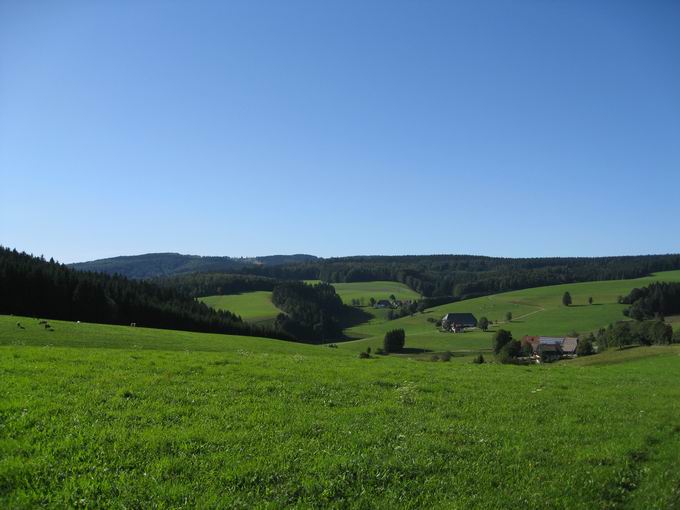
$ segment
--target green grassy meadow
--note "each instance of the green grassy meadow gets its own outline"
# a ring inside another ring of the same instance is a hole
[[[1,316],[0,331],[0,508],[70,507],[99,508],[281,508],[677,508],[680,503],[680,347],[640,347],[544,366],[472,365],[466,357],[435,363],[394,356],[361,360],[352,351],[254,338],[51,321],[54,332],[45,331],[35,319]]]
[[[400,300],[406,300],[419,299],[419,295],[402,283],[387,281],[373,281],[371,282],[341,283],[332,284],[345,304],[351,304],[353,299],[364,299],[366,304],[364,308],[379,324],[387,319],[387,310],[381,309],[374,309],[368,306],[369,301],[372,296],[377,300],[382,299],[388,299],[391,294]],[[231,295],[217,295],[198,298],[199,300],[216,309],[228,310],[240,316],[245,320],[251,322],[261,322],[273,320],[281,311],[271,303],[271,292],[265,291],[255,291]],[[307,280],[306,283],[312,284],[319,283],[319,280]]]
[[[340,344],[340,348],[357,351],[381,346],[384,333],[390,329],[403,328],[407,335],[406,346],[434,351],[479,351],[490,350],[492,333],[499,327],[510,330],[517,339],[525,335],[565,335],[573,331],[584,333],[595,330],[626,318],[621,314],[625,306],[617,303],[618,297],[629,293],[632,288],[645,286],[655,281],[680,281],[680,271],[669,271],[638,279],[580,283],[541,287],[498,294],[435,307],[414,315],[390,321],[375,318],[369,322],[349,328],[346,332],[348,336],[361,339]],[[429,320],[441,319],[447,312],[471,312],[478,318],[485,316],[495,323],[488,332],[476,331],[457,334],[439,332]],[[565,291],[569,291],[573,300],[572,307],[563,306],[561,300]],[[513,315],[513,321],[505,323],[505,315],[509,310]],[[593,297],[594,305],[587,305],[588,297]]]
[[[384,299],[388,299],[390,295],[394,295],[398,300],[416,300],[420,298],[420,295],[402,283],[389,281],[373,281],[369,282],[339,283],[331,283],[345,304],[351,304],[352,299],[364,300],[367,307],[371,296],[377,300]]]
[[[216,309],[227,310],[241,316],[242,319],[251,322],[260,322],[273,320],[281,311],[274,306],[271,300],[272,292],[268,291],[256,291],[238,294],[228,295],[219,295],[203,297],[198,299],[211,307]]]

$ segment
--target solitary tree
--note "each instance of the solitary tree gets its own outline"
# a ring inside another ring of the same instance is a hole
[[[564,306],[568,306],[572,304],[572,299],[570,294],[567,290],[567,292],[565,292],[562,298],[562,302]]]
[[[405,343],[405,332],[402,328],[389,331],[385,334],[383,348],[386,353],[390,353],[397,352],[401,351],[404,347]]]
[[[375,298],[374,297],[370,297],[369,301],[370,305],[370,306],[374,306],[376,302]]]
[[[483,331],[487,331],[487,330],[489,326],[489,320],[484,316],[480,318],[478,322],[478,327]]]
[[[494,335],[492,345],[494,353],[498,354],[504,346],[513,340],[511,332],[503,329],[499,329]]]
[[[394,294],[391,294],[389,297],[390,300],[392,301],[396,301],[396,298]]]
[[[588,298],[588,302],[591,306],[593,303],[593,298],[591,297]]]
[[[505,316],[507,322],[511,322],[512,320],[512,312],[507,312]]]

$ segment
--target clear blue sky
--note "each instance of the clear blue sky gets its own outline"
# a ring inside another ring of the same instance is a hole
[[[185,1],[33,2],[0,0],[0,244],[69,262],[118,255],[161,251],[240,256],[303,252],[317,255],[463,253],[509,256],[592,255],[680,252],[680,2],[674,1],[304,1],[189,2]]]

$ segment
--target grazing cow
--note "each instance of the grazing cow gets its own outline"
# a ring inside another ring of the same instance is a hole
[[[19,322],[17,322],[17,327],[21,329],[25,329],[21,323]]]
[[[130,323],[131,328],[132,327],[136,327],[136,323],[135,322],[131,322],[133,323]]]

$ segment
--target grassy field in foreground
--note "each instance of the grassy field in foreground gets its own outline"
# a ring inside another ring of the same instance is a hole
[[[279,309],[275,307],[271,301],[272,292],[267,291],[256,291],[230,295],[221,295],[202,297],[198,299],[211,307],[216,309],[227,310],[241,316],[242,319],[251,322],[261,322],[275,319],[278,314],[281,313]]]
[[[389,356],[363,360],[343,350],[258,339],[52,321],[56,332],[41,331],[26,318],[1,317],[0,326],[0,508],[67,507],[214,507],[445,508],[673,508],[680,504],[680,473],[676,468],[680,450],[680,348],[639,348],[593,356],[598,365],[573,362],[544,366],[474,365],[456,358],[450,363],[434,363]],[[18,336],[17,319],[26,326]]]
[[[392,321],[374,320],[348,329],[346,333],[350,336],[363,339],[341,344],[340,349],[362,350],[369,346],[373,348],[381,346],[384,333],[389,329],[404,328],[407,334],[407,346],[435,351],[455,351],[486,350],[490,349],[492,333],[499,327],[510,330],[516,338],[526,335],[565,335],[573,331],[581,333],[593,331],[625,318],[622,313],[625,306],[617,303],[618,296],[628,294],[632,288],[645,286],[655,281],[680,281],[680,271],[671,271],[636,279],[580,283],[541,287],[510,292],[448,304],[429,309],[424,314],[417,314]],[[472,312],[478,318],[484,316],[497,323],[487,332],[478,331],[456,334],[438,332],[431,320],[441,319],[447,312]],[[569,291],[573,299],[573,305],[569,307],[562,306],[561,300],[565,291]],[[505,312],[512,312],[513,322],[505,323]],[[593,297],[594,305],[587,305],[588,297]]]

